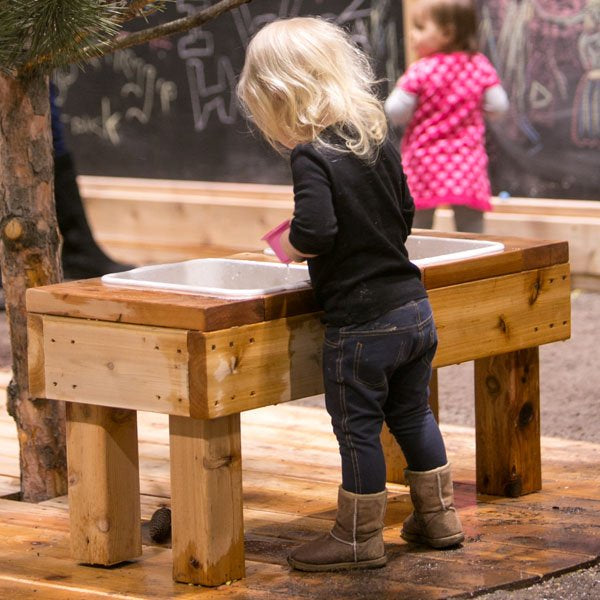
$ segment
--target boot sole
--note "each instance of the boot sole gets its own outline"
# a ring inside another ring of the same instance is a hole
[[[416,534],[411,534],[401,531],[400,535],[405,541],[429,546],[436,549],[441,549],[456,546],[464,541],[464,533],[460,533],[442,538],[432,539]]]
[[[293,568],[297,570],[309,572],[338,571],[369,569],[380,568],[386,565],[387,561],[387,556],[384,556],[377,559],[373,559],[368,561],[352,562],[346,562],[330,564],[314,564],[302,562],[289,557],[287,559],[288,564]]]

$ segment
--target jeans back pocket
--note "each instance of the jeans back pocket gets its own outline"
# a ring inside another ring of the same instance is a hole
[[[391,354],[393,355],[393,349],[390,342],[398,336],[387,334],[381,335],[373,335],[356,341],[353,363],[353,377],[356,382],[374,389],[381,389],[386,387],[387,383],[387,372],[389,371]]]

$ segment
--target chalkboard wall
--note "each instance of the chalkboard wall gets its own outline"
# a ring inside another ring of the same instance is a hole
[[[256,135],[252,134],[236,103],[234,91],[249,39],[262,25],[277,18],[301,15],[323,15],[348,29],[356,40],[374,59],[379,76],[393,82],[403,62],[401,2],[392,0],[255,0],[194,31],[116,53],[92,62],[83,72],[76,67],[57,72],[54,79],[59,91],[58,101],[62,108],[67,140],[80,173],[96,175],[247,182],[290,183],[288,164]],[[176,0],[164,14],[153,18],[152,23],[183,17],[209,5],[206,1]],[[383,83],[382,96],[388,92],[388,84]]]
[[[348,29],[373,58],[380,77],[386,80],[380,87],[384,97],[403,68],[402,2],[398,0],[255,0],[192,32],[120,52],[92,63],[83,73],[75,67],[55,74],[69,144],[81,173],[117,176],[248,182],[289,183],[288,164],[250,131],[234,99],[234,89],[250,36],[265,23],[280,17],[315,14],[325,15]],[[506,191],[514,196],[600,199],[600,4],[595,0],[480,0],[481,47],[496,65],[512,102],[509,116],[499,123],[491,123],[488,130],[492,192]],[[153,22],[182,17],[208,5],[206,0],[178,0]]]

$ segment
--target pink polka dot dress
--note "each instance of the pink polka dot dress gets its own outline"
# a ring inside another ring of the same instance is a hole
[[[460,204],[482,211],[491,210],[490,198],[491,194],[488,172],[488,161],[484,143],[485,128],[482,105],[486,89],[500,83],[498,76],[493,66],[483,54],[469,54],[465,52],[439,53],[421,59],[409,67],[397,84],[401,89],[418,97],[415,112],[406,130],[401,143],[402,162],[417,209],[429,209],[446,204]]]

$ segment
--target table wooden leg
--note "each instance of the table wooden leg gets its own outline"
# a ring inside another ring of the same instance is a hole
[[[401,484],[405,484],[404,471],[407,465],[406,461],[401,449],[385,423],[384,422],[381,435],[381,441],[384,453],[386,464],[386,478],[388,482]],[[439,421],[438,377],[436,368],[432,372],[430,384],[430,392],[429,403],[432,411],[437,421]]]
[[[173,575],[175,581],[214,586],[245,576],[242,489],[240,419],[238,413],[208,421],[170,415],[170,442]]]
[[[73,557],[83,563],[109,565],[132,559],[142,554],[137,429],[136,411],[75,403],[66,403],[67,429],[68,484],[71,550]]]
[[[475,365],[476,454],[477,488],[478,493],[514,497],[541,490],[540,411],[539,370],[539,356],[538,347],[527,349],[476,360]]]

